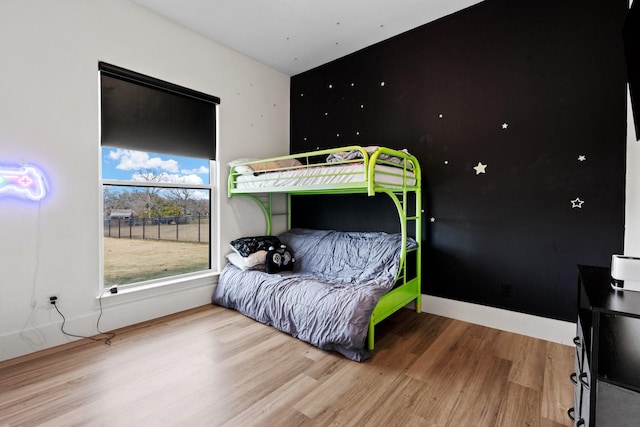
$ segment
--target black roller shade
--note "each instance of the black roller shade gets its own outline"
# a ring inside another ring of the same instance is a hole
[[[105,63],[100,61],[99,66],[101,85],[101,145],[106,146],[142,151],[178,155],[188,157],[215,159],[216,147],[216,107],[220,102],[219,98]]]

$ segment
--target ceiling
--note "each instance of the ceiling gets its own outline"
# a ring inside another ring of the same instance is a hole
[[[295,75],[349,54],[371,45],[480,2],[481,0],[224,0],[132,0],[136,3],[169,19],[193,31],[205,36],[288,75]]]

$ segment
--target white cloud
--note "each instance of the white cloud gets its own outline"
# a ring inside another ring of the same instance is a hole
[[[204,183],[201,177],[195,174],[181,175],[175,174],[171,174],[173,175],[168,175],[168,182],[178,183],[191,184],[200,185]]]
[[[208,191],[198,190],[194,190],[192,194],[191,193],[191,198],[195,200],[209,200],[209,193]]]
[[[210,169],[204,166],[200,166],[199,168],[195,169],[183,169],[179,172],[186,175],[193,174],[208,174]]]
[[[166,182],[172,182],[167,179],[168,174],[164,173],[158,173],[160,174],[152,173],[143,173],[137,172],[132,175],[131,180],[139,182],[155,182],[159,183]]]
[[[202,185],[203,181],[201,177],[195,174],[186,175],[174,174],[163,173],[155,174],[154,173],[146,174],[137,172],[133,174],[131,180],[139,182],[172,183]]]
[[[109,159],[120,161],[116,168],[120,170],[133,170],[150,169],[155,170],[157,169],[173,173],[177,173],[179,171],[178,162],[172,159],[164,160],[158,157],[150,157],[148,153],[139,151],[118,149],[117,150],[109,152]]]

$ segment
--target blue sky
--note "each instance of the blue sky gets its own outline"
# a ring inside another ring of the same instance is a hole
[[[104,179],[111,179],[133,181],[149,181],[148,177],[152,176],[160,182],[186,183],[193,184],[209,184],[209,161],[178,156],[106,147],[102,147],[102,175]]]

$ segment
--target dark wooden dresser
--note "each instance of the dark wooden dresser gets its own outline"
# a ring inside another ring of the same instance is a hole
[[[577,322],[576,351],[574,371],[570,377],[574,385],[574,407],[569,410],[569,415],[575,426],[619,427],[628,426],[640,427],[640,292],[628,291],[616,291],[611,286],[610,269],[601,267],[578,266],[579,309]]]

